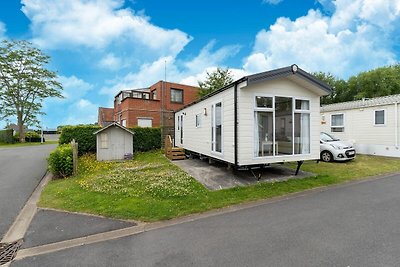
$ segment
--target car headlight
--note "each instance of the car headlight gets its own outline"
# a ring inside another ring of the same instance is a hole
[[[344,148],[342,147],[337,145],[331,144],[330,145],[330,146],[337,150],[341,150]]]

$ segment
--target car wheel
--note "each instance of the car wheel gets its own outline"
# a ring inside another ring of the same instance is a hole
[[[333,155],[328,151],[323,151],[320,156],[322,161],[326,162],[330,162],[333,161]]]

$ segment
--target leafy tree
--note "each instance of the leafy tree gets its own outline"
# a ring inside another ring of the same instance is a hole
[[[362,72],[359,74],[350,78],[348,82],[348,96],[349,100],[353,100],[365,98],[369,98],[389,95],[394,94],[400,94],[400,65],[392,65],[394,66],[381,67],[370,71]]]
[[[321,104],[328,104],[345,101],[345,96],[347,88],[347,83],[344,79],[339,79],[332,74],[330,73],[316,72],[318,73],[313,73],[313,75],[330,86],[331,87],[333,91],[330,95],[322,97],[321,100]]]
[[[346,81],[342,79],[339,79],[329,73],[318,72],[312,74],[329,85],[333,88],[333,93],[320,99],[322,104],[327,104],[334,103],[357,100],[364,98],[370,98],[396,94],[400,94],[400,64],[382,67],[360,73],[351,77]]]
[[[46,55],[40,50],[34,47],[29,42],[17,40],[12,41],[4,40],[0,46],[0,119],[16,116],[20,134],[20,141],[24,143],[25,139],[24,126],[38,125],[39,121],[36,115],[45,114],[41,111],[43,99],[50,97],[57,97],[62,98],[61,91],[63,86],[56,80],[57,76],[55,72],[46,69],[45,66],[49,61],[50,57]]]
[[[229,69],[225,69],[218,67],[215,71],[211,72],[212,73],[207,72],[207,76],[205,81],[203,82],[198,82],[200,88],[199,93],[200,97],[202,97],[227,85],[233,82],[233,77]]]

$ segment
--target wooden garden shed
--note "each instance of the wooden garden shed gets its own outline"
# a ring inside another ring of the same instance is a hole
[[[127,128],[115,122],[93,133],[96,135],[97,159],[98,161],[119,160],[123,160],[127,156],[133,154],[133,137],[134,133]]]

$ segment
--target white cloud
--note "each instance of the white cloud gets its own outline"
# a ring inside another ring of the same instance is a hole
[[[130,73],[121,78],[120,76],[114,80],[109,82],[109,86],[103,87],[100,92],[103,94],[114,95],[119,91],[131,88],[136,88],[147,87],[160,80],[164,80],[166,66],[167,81],[176,82],[197,86],[198,85],[197,80],[203,80],[206,76],[206,70],[211,71],[222,64],[227,58],[236,55],[240,48],[238,45],[225,46],[218,49],[213,49],[215,45],[215,41],[211,41],[204,47],[201,50],[197,56],[190,60],[185,62],[178,62],[175,57],[171,56],[165,57],[161,57],[151,63],[146,63],[141,66],[139,71]]]
[[[22,11],[32,22],[31,26],[33,33],[35,43],[45,48],[63,48],[68,47],[83,46],[91,48],[104,48],[111,44],[117,43],[121,43],[129,44],[131,49],[139,46],[159,55],[173,54],[177,55],[192,38],[180,30],[173,29],[171,30],[158,27],[150,23],[149,18],[140,13],[136,13],[131,9],[127,8],[123,8],[124,0],[59,0],[55,1],[41,0],[22,0]]]
[[[124,67],[125,66],[126,66],[123,62],[121,58],[117,57],[112,53],[109,53],[102,58],[99,63],[99,66],[106,69],[115,71]]]
[[[63,101],[72,102],[86,95],[87,92],[93,89],[93,85],[84,81],[84,80],[80,79],[75,76],[65,77],[67,76],[59,76],[59,81],[62,85],[64,89],[62,95],[63,93],[64,99],[60,101]]]
[[[6,25],[2,22],[0,20],[0,39],[6,38],[5,37],[6,29]]]
[[[208,67],[217,65],[222,62],[229,57],[235,56],[239,51],[241,46],[235,45],[231,45],[225,46],[215,51],[211,51],[215,47],[216,41],[212,39],[206,46],[202,48],[198,56],[191,60],[185,63],[185,67],[190,70],[191,73],[198,72],[204,71]]]
[[[93,123],[97,122],[98,116],[97,118],[98,107],[100,106],[86,99],[80,99],[68,107],[67,116],[63,121],[62,123],[65,124],[69,125],[86,124]]]
[[[396,56],[392,49],[395,31],[400,26],[400,0],[387,1],[357,0],[350,2],[343,0],[332,1],[336,8],[331,16],[327,16],[316,10],[309,10],[308,14],[293,21],[288,18],[281,17],[267,30],[262,30],[257,34],[252,53],[245,59],[244,70],[252,73],[289,65],[295,63],[309,71],[328,71],[345,78],[361,71],[396,62]]]
[[[284,0],[263,0],[263,3],[274,5],[276,5],[282,2]]]

